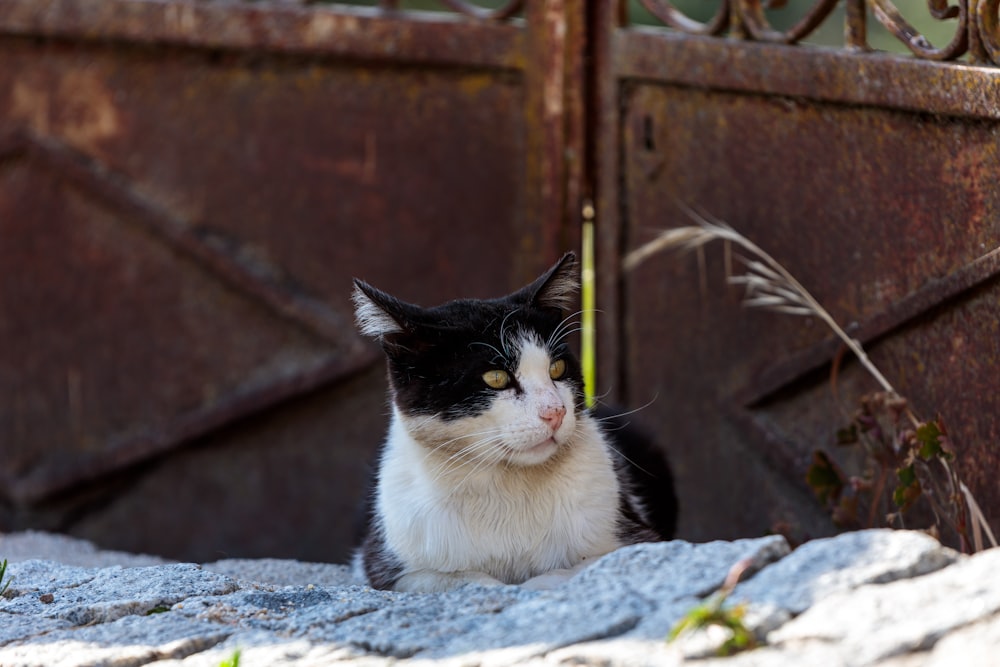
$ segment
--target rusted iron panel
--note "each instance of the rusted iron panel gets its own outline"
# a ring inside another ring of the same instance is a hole
[[[0,31],[8,35],[60,37],[78,41],[116,42],[184,46],[237,51],[260,50],[273,55],[281,53],[331,57],[355,62],[366,61],[420,65],[499,68],[518,70],[525,68],[525,29],[504,22],[468,22],[447,14],[386,13],[375,9],[339,5],[335,7],[297,6],[286,3],[244,2],[183,2],[176,0],[46,0],[5,0],[0,6]]]
[[[45,526],[91,537],[105,545],[204,560],[220,553],[325,558],[346,555],[363,463],[384,434],[384,395],[377,348],[354,334],[348,293],[355,274],[420,303],[502,293],[526,281],[579,236],[571,221],[582,152],[580,62],[582,33],[571,2],[528,12],[545,27],[391,13],[257,4],[63,0],[40,3],[13,0],[0,5],[0,253],[21,279],[2,287],[0,402],[16,409],[0,417],[5,453],[0,474],[0,530]],[[162,531],[121,532],[120,525],[150,525],[161,503],[172,509]],[[226,487],[224,479],[261,490],[259,499]],[[226,518],[204,514],[203,501],[225,509]],[[216,540],[206,537],[229,518],[236,522]],[[171,490],[189,489],[176,504],[167,502]],[[303,508],[305,489],[314,490],[313,507]],[[545,71],[531,59],[551,52]]]
[[[547,0],[527,3],[527,20],[531,28],[526,53],[534,65],[525,71],[526,113],[535,120],[526,127],[527,154],[532,157],[525,164],[525,180],[535,185],[528,189],[526,202],[527,217],[534,229],[526,228],[524,234],[526,255],[557,256],[566,249],[579,247],[585,138],[583,133],[584,109],[584,53],[585,33],[583,0]],[[537,221],[565,220],[565,226],[538,225]]]
[[[995,483],[995,443],[1000,435],[996,394],[984,389],[995,381],[998,261],[990,252],[1000,244],[1000,197],[993,186],[1000,164],[1000,127],[997,123],[894,110],[813,102],[794,97],[693,89],[669,84],[636,83],[623,88],[621,127],[625,248],[635,247],[655,229],[687,224],[681,201],[724,219],[777,257],[838,320],[871,345],[876,359],[923,416],[943,415],[961,449],[959,468],[996,526],[1000,499]],[[739,291],[725,285],[722,248],[707,251],[701,266],[696,256],[658,258],[625,278],[621,342],[628,402],[636,405],[657,398],[648,412],[668,435],[682,500],[681,535],[697,538],[758,534],[780,523],[794,524],[803,534],[818,535],[832,528],[816,515],[803,480],[812,449],[831,446],[844,418],[828,389],[826,360],[835,350],[820,322],[741,310]],[[840,399],[849,403],[872,384],[856,372],[844,371]]]
[[[922,59],[938,61],[954,60],[968,55],[973,62],[1000,64],[997,58],[1000,33],[998,26],[998,0],[964,0],[955,4],[932,1],[916,10],[924,15],[916,15],[912,6],[907,8],[907,15],[924,19],[919,22],[926,31],[945,34],[944,43],[936,45],[907,19],[892,0],[847,0],[843,20],[843,45],[854,52],[872,50],[867,40],[869,22],[877,22],[914,56]],[[759,0],[720,0],[708,19],[703,21],[692,18],[670,0],[639,0],[638,4],[666,26],[690,35],[726,36],[735,39],[774,43],[797,44],[834,20],[838,0],[806,0],[794,3]],[[627,25],[628,19],[623,17],[609,26]]]
[[[832,102],[904,109],[920,112],[992,119],[1000,117],[1000,69],[950,63],[945,64],[897,56],[746,42],[733,42],[714,38],[696,37],[650,29],[633,28],[616,31],[612,34],[615,69],[623,80],[657,80],[703,88],[798,97]]]
[[[220,429],[198,441],[197,446],[180,449],[125,474],[108,475],[90,492],[85,507],[100,506],[100,511],[86,511],[70,525],[74,535],[134,552],[159,553],[195,562],[206,562],[228,557],[285,557],[311,561],[346,562],[355,543],[360,502],[385,420],[384,369],[379,364],[362,373],[257,414],[232,428]],[[44,522],[41,511],[31,518]]]
[[[233,291],[234,280],[157,235],[159,228],[174,225],[151,207],[144,206],[77,155],[33,138],[8,138],[1,157],[3,181],[0,191],[0,258],[5,274],[0,294],[4,315],[0,324],[4,374],[0,437],[5,444],[0,487],[8,500],[26,504],[139,461],[246,414],[374,362],[375,356],[351,333],[348,322],[336,332],[315,331],[308,321],[290,323],[278,304]],[[232,261],[232,271],[241,271],[238,261]]]

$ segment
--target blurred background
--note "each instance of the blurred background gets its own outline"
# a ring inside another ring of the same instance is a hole
[[[630,277],[620,273],[620,257],[661,228],[685,222],[677,201],[705,207],[766,241],[844,317],[881,345],[883,358],[929,411],[950,408],[982,446],[971,453],[970,482],[995,507],[996,401],[988,365],[960,377],[947,362],[956,345],[973,360],[995,345],[992,269],[963,270],[996,241],[996,115],[975,93],[987,80],[963,79],[947,101],[909,82],[959,75],[906,55],[869,74],[878,85],[865,89],[857,54],[844,63],[842,4],[798,47],[744,45],[732,38],[688,38],[666,28],[638,3],[627,5],[629,28],[610,20],[623,8],[610,0],[483,5],[480,10],[404,0],[399,9],[285,1],[6,0],[0,14],[0,531],[49,530],[92,540],[102,547],[201,562],[232,556],[344,561],[354,543],[357,508],[388,415],[380,351],[355,333],[349,297],[355,275],[417,304],[503,294],[527,282],[567,249],[580,249],[587,207],[597,213],[598,393],[627,408],[649,405],[635,418],[658,434],[675,465],[681,497],[681,537],[699,540],[789,531],[804,539],[837,530],[803,481],[813,448],[831,441],[840,417],[827,403],[829,336],[821,327],[746,317],[721,277],[721,256],[653,264]],[[905,17],[936,45],[951,41],[956,24],[904,2]],[[793,2],[763,11],[777,31],[793,26],[816,2]],[[869,15],[868,44],[901,55],[906,47]],[[691,0],[673,4],[695,20],[709,20],[720,3]],[[846,369],[843,386],[863,393],[866,381]],[[730,57],[746,48],[752,57],[737,75]],[[826,72],[838,76],[845,93],[818,84]],[[771,83],[751,91],[747,71]],[[966,401],[952,391],[959,384],[977,391]],[[707,64],[704,73],[680,58],[684,53]],[[941,262],[925,258],[926,247],[943,248]],[[946,280],[939,292],[920,292],[932,280]]]

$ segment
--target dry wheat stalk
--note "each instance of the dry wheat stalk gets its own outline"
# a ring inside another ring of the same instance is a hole
[[[885,391],[899,395],[870,360],[859,342],[847,334],[833,318],[783,266],[765,251],[724,222],[685,207],[689,215],[698,225],[665,230],[656,238],[627,255],[624,262],[624,269],[629,272],[655,254],[672,249],[692,250],[715,240],[720,240],[740,246],[758,259],[741,258],[746,268],[745,274],[727,278],[730,283],[743,285],[746,291],[743,304],[749,307],[757,307],[791,315],[819,317],[848,347]]]
[[[869,358],[859,341],[850,336],[816,300],[801,283],[768,253],[723,221],[681,204],[687,215],[697,224],[665,230],[656,238],[628,254],[623,263],[624,271],[631,271],[655,255],[668,250],[697,250],[715,240],[741,247],[750,254],[751,258],[740,258],[746,269],[742,275],[730,275],[727,279],[729,283],[745,286],[743,304],[789,315],[819,317],[851,351],[863,366],[885,391],[896,396],[900,395]],[[983,550],[982,532],[986,534],[992,546],[997,547],[997,541],[980,507],[965,484],[959,481],[959,489],[966,502],[973,529],[974,550]],[[947,462],[941,459],[949,479],[958,480]],[[919,424],[919,420],[908,410],[908,417],[915,429]]]

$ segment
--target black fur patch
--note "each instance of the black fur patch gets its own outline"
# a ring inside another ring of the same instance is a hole
[[[363,568],[369,584],[374,588],[384,590],[390,590],[402,574],[403,566],[398,557],[388,549],[383,538],[381,529],[376,525],[368,534],[361,546],[361,553]]]
[[[359,287],[400,324],[401,331],[387,333],[380,339],[388,361],[388,373],[394,402],[404,413],[412,415],[437,415],[447,421],[480,414],[488,410],[497,391],[485,385],[482,374],[495,369],[506,370],[513,376],[519,362],[518,340],[526,336],[537,338],[541,344],[546,345],[552,359],[564,359],[568,365],[563,380],[571,385],[580,404],[583,384],[579,362],[556,332],[563,320],[562,311],[527,300],[523,290],[503,298],[488,300],[457,300],[433,308],[423,308],[401,302],[360,282]]]
[[[678,507],[671,470],[665,454],[645,431],[633,423],[635,418],[631,415],[621,416],[605,407],[599,407],[594,411],[613,449],[613,455],[619,479],[626,492],[622,500],[622,514],[625,525],[637,524],[653,531],[657,538],[653,540],[646,539],[637,541],[653,541],[671,539],[676,529]],[[639,505],[629,500],[628,495],[634,496]]]

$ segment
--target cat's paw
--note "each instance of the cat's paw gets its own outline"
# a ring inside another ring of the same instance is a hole
[[[451,572],[447,573],[429,570],[420,570],[405,574],[399,578],[393,589],[400,592],[413,592],[424,593],[448,591],[469,584],[484,586],[504,586],[503,582],[483,572],[471,571]]]
[[[522,587],[529,590],[546,590],[554,588],[563,584],[573,577],[579,570],[574,567],[569,569],[556,569],[531,578],[521,584]]]
[[[473,584],[483,586],[505,586],[505,583],[483,572],[477,572],[470,571],[466,572],[458,573],[457,577],[458,585]]]

